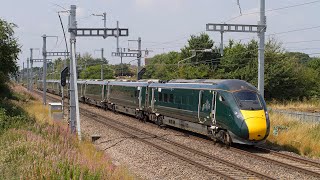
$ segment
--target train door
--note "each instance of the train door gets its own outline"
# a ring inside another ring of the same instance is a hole
[[[142,107],[142,87],[140,86],[138,87],[137,88],[137,93],[139,105],[139,109],[141,110],[142,109],[141,105]]]
[[[214,95],[211,90],[201,90],[199,91],[198,114],[198,119],[200,123],[206,123],[204,122],[211,123],[208,121],[210,121],[212,113],[212,100],[214,97]]]
[[[151,88],[151,97],[150,104],[152,112],[154,112],[155,104],[155,88]]]
[[[212,101],[212,105],[211,114],[212,124],[215,125],[216,125],[216,111],[217,113],[216,108],[217,102],[216,104],[217,97],[217,93],[216,91],[212,91],[213,96]]]
[[[103,102],[105,97],[104,95],[105,89],[104,90],[105,86],[103,84],[99,86],[101,86],[101,102]]]

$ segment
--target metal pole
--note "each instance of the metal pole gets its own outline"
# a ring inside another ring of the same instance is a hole
[[[52,79],[55,79],[54,70],[54,62],[52,62]]]
[[[76,38],[74,33],[70,32],[70,63],[69,67],[70,67],[69,71],[70,77],[70,87],[69,91],[70,97],[70,124],[71,132],[74,133],[76,132],[76,115],[75,98],[74,100],[75,95],[74,88],[73,69],[73,61],[72,57],[73,51],[73,44]],[[72,5],[71,6],[70,15],[69,20],[70,20],[69,24],[70,28],[73,27],[73,29],[76,25],[75,26],[75,21],[76,11],[75,13],[76,6]]]
[[[101,67],[101,80],[105,79],[104,78],[103,66],[104,56],[104,48],[101,48],[101,58],[102,62]]]
[[[264,96],[264,57],[265,39],[265,35],[264,28],[266,28],[266,24],[265,7],[265,0],[260,0],[260,18],[259,25],[263,25],[264,27],[260,29],[260,31],[258,34],[259,39],[258,58],[259,59],[258,66],[258,89],[263,98]]]
[[[221,31],[221,38],[220,51],[221,56],[225,55],[224,54],[223,45],[223,33],[225,32]]]
[[[33,91],[33,48],[30,48],[30,58],[31,72],[30,70],[31,75],[29,76],[31,76],[30,91]]]
[[[120,55],[121,65],[120,63],[121,69],[121,76],[123,76],[123,69],[122,56],[122,49],[121,47]]]
[[[30,90],[30,86],[29,82],[30,78],[29,75],[30,77],[29,70],[29,58],[27,58],[27,90],[29,91]]]
[[[138,52],[137,57],[138,61],[137,74],[137,80],[139,80],[140,79],[139,74],[140,69],[141,65],[141,58],[142,54],[141,49],[141,37],[139,37],[138,40]]]
[[[39,67],[38,69],[38,80],[42,79],[41,78],[41,72]],[[38,84],[39,85],[39,81]],[[41,86],[37,86],[39,87]]]
[[[46,82],[47,66],[47,62],[46,47],[46,36],[45,34],[41,37],[43,37],[43,53],[42,51],[43,55],[43,104],[46,105],[46,94],[47,86]]]
[[[117,53],[119,53],[119,21],[117,21],[117,37],[116,35],[117,43]]]
[[[103,15],[104,24],[104,28],[106,28],[106,12],[104,12]]]
[[[25,69],[24,62],[23,63],[22,76],[22,83],[24,83],[24,73]]]
[[[77,82],[77,78],[76,65],[77,67],[76,60],[76,35],[72,32],[70,32],[70,83],[70,111],[71,131],[75,133],[75,125],[76,123],[76,128],[78,135],[79,140],[81,140],[81,135],[80,120],[78,95]],[[75,5],[71,5],[70,16],[69,20],[70,20],[69,24],[70,28],[77,28],[76,23],[76,7]]]

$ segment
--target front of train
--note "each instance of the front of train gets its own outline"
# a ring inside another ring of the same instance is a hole
[[[269,134],[270,130],[270,122],[269,117],[264,99],[258,91],[254,86],[244,81],[238,80],[233,80],[225,84],[230,87],[228,87],[228,92],[223,92],[226,96],[228,101],[228,105],[230,108],[230,112],[229,116],[232,120],[231,119],[232,124],[229,124],[229,127],[233,127],[233,130],[229,129],[228,132],[231,137],[232,143],[255,145],[264,143]]]
[[[247,90],[233,91],[233,95],[237,105],[238,109],[235,114],[236,118],[238,118],[242,122],[240,130],[240,135],[237,137],[233,137],[233,141],[238,143],[251,144],[253,145],[263,143],[268,136],[270,131],[270,121],[265,102],[262,96],[258,93],[254,91]]]

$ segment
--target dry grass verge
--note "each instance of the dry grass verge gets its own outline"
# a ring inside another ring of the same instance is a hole
[[[71,134],[66,124],[62,123],[52,122],[48,117],[48,109],[42,106],[42,103],[31,96],[20,87],[13,87],[19,93],[15,95],[15,100],[9,100],[0,103],[13,103],[10,105],[16,107],[27,113],[17,116],[10,116],[4,111],[0,115],[0,120],[5,119],[3,122],[8,128],[1,130],[0,139],[0,179],[133,179],[134,177],[123,167],[117,167],[112,164],[110,159],[104,152],[98,151],[90,142],[86,141],[79,142],[76,136]],[[17,122],[21,117],[26,123],[19,123],[14,126],[10,125],[6,118],[17,118]]]
[[[303,101],[293,101],[281,102],[273,101],[269,103],[268,102],[268,107],[273,108],[271,109],[287,110],[294,111],[309,112],[311,113],[320,112],[320,100],[305,100]]]
[[[284,115],[274,113],[270,113],[271,129],[270,135],[267,140],[268,140],[270,144],[275,145],[283,149],[287,150],[292,151],[299,154],[304,155],[311,157],[320,157],[320,124],[318,123],[305,122],[294,119]],[[278,135],[274,135],[273,132],[275,129],[275,127],[279,127],[286,128],[278,131]]]

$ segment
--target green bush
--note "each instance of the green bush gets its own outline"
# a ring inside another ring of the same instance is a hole
[[[34,119],[33,118],[29,118],[26,114],[21,108],[14,105],[7,100],[3,100],[1,101],[0,102],[0,135],[6,130],[12,128],[18,128],[25,125],[34,123]]]

